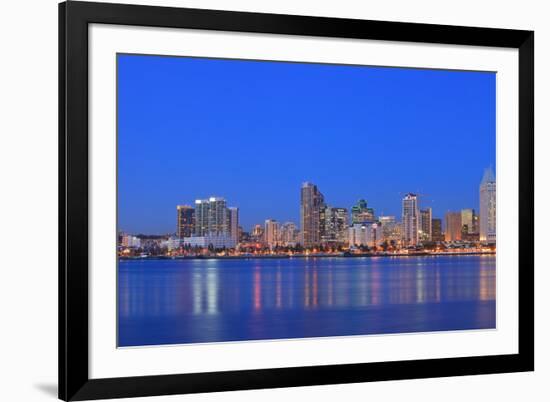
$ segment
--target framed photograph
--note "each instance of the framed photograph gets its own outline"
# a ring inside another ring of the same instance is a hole
[[[534,370],[534,257],[533,244],[534,32],[527,31],[68,1],[59,5],[60,255],[59,270],[59,397],[64,401],[526,371]]]

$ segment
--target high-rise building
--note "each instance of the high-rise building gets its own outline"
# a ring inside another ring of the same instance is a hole
[[[299,233],[295,223],[293,222],[286,222],[280,226],[280,240],[282,245],[287,246],[294,246],[298,241],[298,235]]]
[[[420,211],[420,220],[419,239],[422,241],[432,241],[432,208],[427,208]]]
[[[462,226],[462,217],[460,212],[447,212],[445,216],[445,241],[457,241],[461,240]]]
[[[227,207],[227,216],[229,233],[230,237],[234,240],[236,244],[239,242],[240,234],[239,227],[240,229],[239,222],[239,209],[236,207]]]
[[[320,214],[321,210],[324,205],[324,199],[323,195],[314,184],[307,182],[301,186],[301,206],[300,210],[302,242],[305,247],[311,247],[319,244],[321,240],[320,235]]]
[[[366,222],[372,222],[375,220],[374,209],[368,207],[366,200],[362,199],[357,202],[357,204],[352,207],[351,212],[352,220],[352,224],[358,224]]]
[[[379,216],[378,221],[382,228],[383,241],[397,245],[401,243],[402,237],[402,225],[396,220],[395,216]]]
[[[195,228],[194,235],[198,236],[215,235],[222,235],[229,234],[228,220],[227,205],[225,199],[220,197],[210,197],[209,199],[197,200],[195,202]]]
[[[419,241],[419,212],[417,194],[408,193],[402,200],[402,217],[403,231],[402,235],[404,245],[408,246],[413,245],[417,245]]]
[[[177,237],[181,239],[181,238],[190,236],[194,233],[195,219],[195,212],[194,208],[188,205],[177,205]]]
[[[251,237],[253,241],[259,242],[263,242],[264,238],[264,229],[261,224],[255,224],[251,232]]]
[[[480,241],[485,242],[496,242],[496,180],[491,168],[486,168],[479,189],[480,208],[479,209],[479,225]]]
[[[439,218],[433,218],[432,221],[432,241],[436,242],[440,242],[445,241],[445,237],[443,232],[442,229],[442,220]]]
[[[280,244],[279,231],[279,224],[276,220],[268,219],[265,222],[264,236],[265,242],[269,247],[274,247]]]
[[[348,217],[348,212],[346,208],[341,208],[325,206],[321,208],[320,217],[320,234],[322,243],[343,243],[347,241]]]
[[[462,209],[461,212],[461,219],[462,231],[465,233],[469,234],[473,234],[477,232],[476,229],[477,224],[476,226],[477,221],[475,211],[474,209]]]

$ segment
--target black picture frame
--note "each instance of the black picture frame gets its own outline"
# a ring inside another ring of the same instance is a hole
[[[59,4],[59,398],[65,400],[81,400],[175,394],[389,380],[528,371],[534,370],[534,37],[533,31],[345,19],[131,5],[71,1]],[[229,31],[397,41],[515,48],[519,50],[519,261],[519,342],[517,354],[320,366],[96,379],[89,379],[88,318],[88,86],[88,27],[91,23]]]

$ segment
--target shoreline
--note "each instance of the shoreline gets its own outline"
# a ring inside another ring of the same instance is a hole
[[[280,259],[303,258],[343,258],[388,257],[429,257],[452,256],[465,256],[470,255],[474,256],[485,255],[496,255],[496,251],[477,251],[475,252],[456,252],[440,253],[420,252],[393,254],[374,254],[370,253],[358,254],[298,254],[290,255],[286,254],[270,255],[250,255],[228,256],[147,256],[126,257],[122,256],[116,257],[121,261],[150,260],[214,260],[234,260],[265,259]]]

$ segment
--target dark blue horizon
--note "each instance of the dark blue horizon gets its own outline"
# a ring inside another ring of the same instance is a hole
[[[316,183],[330,206],[349,208],[363,197],[377,214],[394,215],[400,219],[402,196],[409,191],[421,194],[421,207],[433,207],[433,216],[443,218],[445,211],[479,207],[478,191],[484,168],[496,164],[496,73],[378,67],[119,54],[118,60],[118,228],[131,233],[161,234],[175,232],[177,204],[193,204],[195,199],[216,196],[226,197],[229,206],[239,206],[241,226],[246,230],[268,218],[299,223],[299,199],[301,182],[309,181]]]

